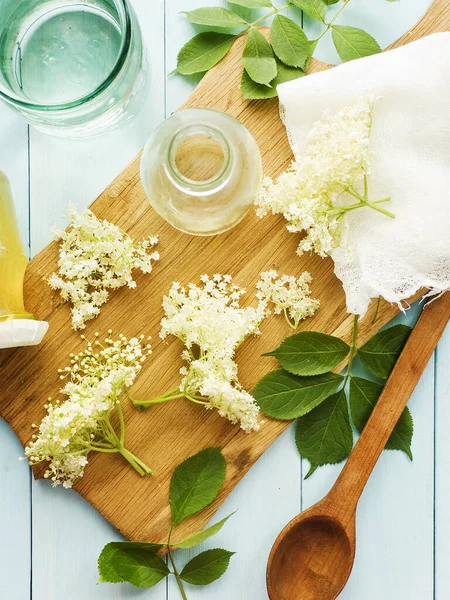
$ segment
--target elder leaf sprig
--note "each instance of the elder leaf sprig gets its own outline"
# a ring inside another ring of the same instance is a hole
[[[327,18],[329,5],[337,4],[340,0],[292,0],[280,6],[275,6],[271,0],[229,0],[230,7],[206,7],[183,12],[191,23],[206,27],[213,27],[214,31],[203,31],[187,42],[179,52],[176,71],[183,75],[189,75],[206,72],[216,65],[228,52],[236,39],[246,34],[247,39],[242,56],[243,70],[241,84],[241,89],[244,99],[267,99],[277,96],[277,86],[281,83],[302,77],[307,70],[312,56],[320,40],[331,31],[333,43],[342,61],[347,61],[382,52],[378,42],[364,30],[353,27],[339,25],[335,22],[351,0],[343,0],[332,18]],[[299,22],[280,14],[291,8],[298,8],[311,18],[321,23],[324,31],[316,38],[309,40]],[[263,14],[254,19],[244,17],[236,11],[236,7],[251,10],[268,9]],[[270,42],[257,27],[272,17]],[[222,33],[230,29],[233,33]]]
[[[177,466],[171,478],[170,491],[171,524],[166,543],[114,542],[107,544],[99,557],[98,566],[101,583],[130,583],[134,586],[148,588],[152,587],[170,575],[175,577],[182,599],[188,600],[184,584],[203,586],[214,582],[224,574],[234,553],[220,548],[206,550],[197,555],[186,564],[183,569],[179,571],[172,552],[177,549],[187,549],[195,547],[217,534],[232,515],[228,516],[206,529],[193,534],[183,540],[173,541],[176,526],[189,517],[203,510],[215,500],[225,480],[226,462],[219,448],[206,448]],[[172,571],[160,554],[163,550],[167,553]]]
[[[254,391],[254,397],[263,414],[276,419],[288,420],[297,418],[296,443],[300,454],[310,462],[310,469],[306,477],[310,477],[319,466],[338,463],[348,457],[353,447],[353,437],[352,422],[359,434],[363,430],[383,390],[385,381],[389,376],[409,336],[411,329],[404,325],[396,325],[383,330],[360,348],[357,343],[358,320],[355,316],[351,345],[336,337],[313,331],[304,331],[286,338],[278,348],[265,355],[277,358],[281,368],[271,372],[261,379]],[[411,445],[413,430],[413,421],[409,409],[405,408],[387,444],[385,449],[402,450],[412,460]],[[354,360],[356,356],[376,380],[353,375]],[[348,357],[348,365],[344,375],[332,372]]]

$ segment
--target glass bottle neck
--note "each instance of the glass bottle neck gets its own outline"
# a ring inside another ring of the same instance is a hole
[[[180,191],[193,196],[208,196],[221,190],[229,181],[233,167],[234,157],[232,148],[222,133],[216,128],[200,124],[195,124],[183,128],[176,133],[168,146],[165,168],[168,176],[172,182]]]

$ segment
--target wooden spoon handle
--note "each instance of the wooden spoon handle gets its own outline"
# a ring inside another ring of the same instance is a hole
[[[376,463],[420,378],[450,318],[450,291],[426,305],[399,358],[365,428],[335,485],[325,500],[331,510],[343,521],[352,519],[359,499]]]

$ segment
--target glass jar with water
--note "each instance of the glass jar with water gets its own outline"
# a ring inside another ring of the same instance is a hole
[[[52,134],[67,135],[89,135],[112,128],[133,116],[142,102],[146,89],[146,61],[139,25],[134,11],[126,0],[0,0],[0,96],[23,114],[30,123]]]

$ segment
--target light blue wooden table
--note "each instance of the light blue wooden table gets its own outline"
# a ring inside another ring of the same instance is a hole
[[[358,549],[356,563],[349,585],[341,596],[343,600],[444,600],[450,599],[450,520],[448,508],[450,501],[450,380],[449,375],[450,331],[448,330],[409,403],[415,420],[414,464],[399,452],[385,452],[364,494],[358,516]],[[51,240],[51,226],[62,221],[69,201],[86,207],[124,167],[144,143],[153,128],[184,101],[196,83],[167,75],[176,65],[176,52],[194,31],[178,11],[222,3],[218,0],[134,0],[152,59],[152,89],[149,108],[125,130],[87,142],[54,140],[28,128],[19,117],[0,105],[0,168],[10,176],[23,234],[32,256]],[[6,424],[0,421],[0,599],[5,600],[76,600],[136,599],[177,600],[180,596],[174,584],[163,583],[150,591],[137,590],[127,586],[97,585],[96,560],[104,544],[120,537],[109,524],[77,494],[33,480],[26,463],[16,460],[23,450]],[[189,600],[265,600],[265,560],[275,537],[288,520],[321,497],[333,483],[341,467],[323,468],[305,483],[301,483],[305,468],[297,454],[291,428],[260,460],[223,506],[218,517],[239,510],[213,543],[237,551],[226,577],[208,588],[188,588]],[[365,27],[385,46],[409,29],[424,13],[431,0],[403,0],[395,4],[383,0],[354,0],[342,15],[340,22]],[[330,62],[337,59],[328,41],[319,47],[319,57]],[[401,319],[410,323],[417,314],[414,310]]]

